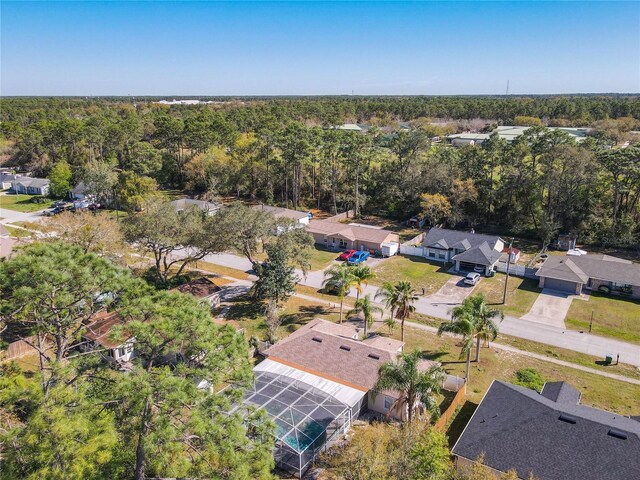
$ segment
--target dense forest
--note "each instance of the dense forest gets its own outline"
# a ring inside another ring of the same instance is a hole
[[[146,194],[158,189],[178,189],[197,197],[232,196],[297,208],[318,208],[333,212],[353,207],[360,214],[375,214],[403,221],[417,215],[431,223],[463,228],[471,227],[525,236],[547,242],[560,231],[577,233],[583,242],[621,246],[637,244],[640,227],[640,148],[633,145],[640,126],[640,97],[633,95],[583,95],[579,96],[479,97],[293,97],[199,98],[212,103],[193,105],[162,105],[151,98],[3,98],[0,102],[2,163],[56,179],[67,176],[70,185],[82,181],[103,201],[125,209],[138,209]],[[490,132],[495,126],[524,122],[535,126],[511,144],[494,136],[482,145],[456,149],[436,139],[447,134],[470,130]],[[580,144],[564,133],[545,126],[591,127],[590,136]],[[365,133],[330,128],[347,122],[371,125]]]

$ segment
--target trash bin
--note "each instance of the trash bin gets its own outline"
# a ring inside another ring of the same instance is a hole
[[[613,359],[613,355],[611,354],[606,354],[605,358],[605,362],[607,365],[611,364]]]

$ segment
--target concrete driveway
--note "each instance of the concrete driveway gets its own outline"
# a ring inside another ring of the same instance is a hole
[[[418,304],[422,304],[424,308],[430,312],[430,314],[444,318],[448,318],[450,310],[463,302],[465,298],[471,294],[475,287],[464,284],[464,276],[454,275],[435,293],[419,300]]]
[[[522,317],[523,320],[555,326],[559,328],[566,328],[564,321],[573,300],[577,296],[564,292],[547,289],[543,289],[528,313]]]

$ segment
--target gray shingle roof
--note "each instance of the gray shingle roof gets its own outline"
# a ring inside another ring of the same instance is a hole
[[[453,260],[478,264],[480,265],[491,266],[500,258],[501,252],[493,249],[487,242],[483,242],[483,243],[467,250],[452,257]]]
[[[430,229],[423,241],[423,246],[427,247],[431,246],[448,249],[452,248],[467,249],[478,246],[484,242],[488,243],[492,249],[501,238],[499,236],[482,234],[456,230],[444,229],[435,227]]]
[[[603,255],[561,256],[551,255],[545,261],[536,274],[538,276],[583,283],[587,283],[589,278],[640,286],[640,265],[615,257]]]
[[[541,392],[542,396],[558,403],[565,403],[575,405],[579,403],[581,396],[581,392],[574,387],[567,383],[562,381],[558,382],[546,382]]]
[[[475,461],[483,452],[485,465],[500,471],[516,469],[519,478],[527,478],[530,472],[539,480],[590,480],[638,478],[640,470],[640,423],[630,418],[569,402],[571,388],[553,385],[543,388],[550,396],[552,392],[559,395],[558,402],[529,389],[498,381],[494,381],[452,450],[454,454]],[[627,439],[611,435],[611,431],[617,432]]]
[[[270,213],[275,217],[288,218],[295,220],[298,220],[309,217],[307,212],[300,211],[279,207],[261,204],[251,207],[257,210],[259,210]]]

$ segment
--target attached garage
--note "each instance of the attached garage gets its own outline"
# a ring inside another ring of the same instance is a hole
[[[578,289],[578,283],[570,281],[551,278],[545,278],[544,283],[544,288],[556,290],[575,294]]]

